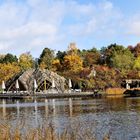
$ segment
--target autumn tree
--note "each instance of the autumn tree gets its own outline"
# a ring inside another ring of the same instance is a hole
[[[80,53],[82,54],[84,67],[87,67],[88,65],[88,67],[94,64],[98,64],[99,63],[100,55],[99,51],[95,48],[93,48],[89,50],[84,51],[86,50],[84,50]]]
[[[62,69],[62,65],[60,64],[60,60],[58,59],[54,59],[52,62],[52,70],[55,71],[61,71]]]
[[[140,70],[140,56],[139,56],[135,59],[133,68],[139,70]]]
[[[126,48],[128,48],[128,50],[132,51],[130,52],[134,54],[135,57],[134,50],[135,52],[134,48],[135,49],[132,45],[130,45]]]
[[[45,48],[41,54],[38,63],[39,61],[39,64],[40,68],[45,69],[49,69],[49,71],[52,67],[52,62],[54,58],[54,51],[48,48]]]
[[[10,78],[16,74],[20,72],[20,68],[17,63],[13,62],[15,63],[2,63],[4,64],[0,63],[0,82],[2,82],[2,80],[6,81]]]
[[[134,48],[134,52],[133,50],[134,53],[135,58],[136,57],[140,56],[140,43],[138,43]]]
[[[81,56],[79,56],[75,54],[76,55],[66,55],[64,58],[64,64],[63,64],[65,68],[65,70],[73,71],[76,72],[82,70],[83,66],[83,62],[81,58],[79,57]]]
[[[20,66],[22,70],[26,70],[32,68],[33,68],[34,65],[34,61],[32,55],[31,56],[30,52],[26,52],[26,53],[21,54],[19,58],[19,66]]]
[[[82,70],[83,66],[83,60],[81,58],[78,54],[78,50],[75,43],[70,43],[70,45],[68,47],[67,53],[64,57],[64,61],[63,64],[64,70],[73,71],[74,72],[78,72],[78,71]]]

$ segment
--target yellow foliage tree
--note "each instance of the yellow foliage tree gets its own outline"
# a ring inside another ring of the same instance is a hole
[[[77,72],[83,69],[83,62],[81,58],[79,58],[81,57],[76,54],[69,54],[65,56],[64,59],[64,66],[66,70],[71,70],[69,71]]]
[[[46,66],[45,62],[41,62],[39,67],[41,68],[39,69],[43,69],[42,70],[46,68]]]
[[[5,64],[0,63],[0,82],[1,84],[2,80],[6,81],[16,74],[20,72],[21,69],[20,68],[18,65],[19,64],[13,63],[6,63],[8,64],[4,63]]]
[[[60,60],[58,59],[54,59],[52,63],[52,69],[53,71],[57,71],[61,69],[61,67]]]
[[[31,54],[27,52],[28,53],[24,53],[20,55],[19,60],[19,64],[22,70],[26,70],[30,68],[33,68],[34,63],[33,58]]]

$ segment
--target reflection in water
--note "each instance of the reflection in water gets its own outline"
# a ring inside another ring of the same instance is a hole
[[[34,103],[35,105],[34,108],[35,106],[34,112],[35,110],[35,121],[37,126],[38,124],[38,110],[37,105],[37,101],[35,99]]]
[[[30,125],[31,127],[35,127],[39,125],[44,123],[44,119],[48,122],[52,122],[55,129],[59,132],[66,128],[70,129],[74,127],[76,128],[79,127],[79,131],[84,134],[88,129],[91,134],[95,134],[97,140],[102,139],[105,134],[109,134],[112,140],[114,139],[121,140],[127,140],[136,138],[140,138],[140,98],[125,98],[107,98],[95,99],[91,98],[85,99],[80,98],[74,99],[71,98],[67,99],[52,99],[20,100],[0,100],[0,112],[1,120],[5,119],[12,123],[16,123],[16,120],[24,119],[27,121],[26,125]],[[11,117],[7,117],[7,113],[9,116]],[[80,123],[80,127],[78,126]]]
[[[52,99],[52,109],[54,117],[56,114],[56,110],[55,103],[55,99]]]
[[[2,113],[4,113],[2,115],[4,119],[6,116],[6,104],[4,98],[2,101],[3,109]]]
[[[69,98],[69,107],[70,117],[72,117],[73,111],[72,113],[73,109],[72,102],[72,98]]]
[[[19,101],[16,102],[17,108],[17,116],[19,119],[20,109]]]
[[[48,99],[45,99],[45,108],[46,118],[48,115],[48,109],[49,111],[48,106]]]

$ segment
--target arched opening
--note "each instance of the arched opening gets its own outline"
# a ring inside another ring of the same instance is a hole
[[[42,81],[44,82],[39,83],[38,88],[37,87],[36,92],[46,91],[47,90],[51,88],[52,83],[47,80]]]
[[[8,91],[16,91],[17,89],[16,88],[16,81],[14,81],[8,89]],[[26,91],[27,90],[23,84],[22,82],[18,81],[19,85],[19,89],[17,90],[21,91]]]

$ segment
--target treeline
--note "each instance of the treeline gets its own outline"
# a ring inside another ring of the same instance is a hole
[[[122,84],[122,80],[128,78],[140,78],[140,43],[135,46],[131,46],[125,47],[121,45],[114,44],[104,47],[99,50],[95,48],[90,49],[86,50],[80,50],[77,48],[75,43],[71,43],[66,51],[59,51],[56,53],[52,50],[48,48],[44,48],[39,58],[34,59],[29,52],[21,54],[18,59],[16,55],[8,54],[4,55],[0,54],[0,82],[5,81],[12,77],[14,75],[20,72],[26,71],[27,69],[34,68],[48,69],[58,73],[68,79],[72,79],[73,88],[80,88],[84,90],[90,90],[96,88],[103,89],[111,87],[119,87],[123,86]]]

